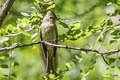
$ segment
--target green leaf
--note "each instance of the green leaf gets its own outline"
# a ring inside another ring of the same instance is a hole
[[[98,40],[98,42],[102,42],[103,41],[103,37],[99,37]]]
[[[8,65],[2,64],[1,63],[0,68],[8,68]]]
[[[7,78],[8,78],[8,75],[1,75],[3,76]]]
[[[115,71],[120,72],[120,68],[115,66],[112,66],[108,68],[108,70],[113,71]]]
[[[0,60],[4,60],[9,58],[9,55],[7,54],[3,54],[5,55],[0,55]]]
[[[61,74],[63,71],[59,68],[57,68],[56,71],[57,74]]]
[[[108,2],[107,4],[108,6],[112,5],[112,2]]]
[[[55,75],[53,74],[49,74],[49,78],[51,79],[55,79]]]
[[[113,39],[119,39],[120,37],[120,36],[114,36]]]
[[[116,9],[115,12],[117,15],[120,15],[120,9]]]
[[[71,40],[77,40],[77,38],[68,38]]]
[[[59,40],[63,40],[68,37],[67,36],[66,34],[65,34],[61,34],[63,35],[59,35]]]
[[[116,40],[110,40],[110,44],[113,44],[119,42]]]
[[[6,34],[7,34],[5,29],[0,29],[0,35],[2,36],[6,36]]]
[[[81,36],[83,32],[81,28],[80,30],[80,22],[76,22],[72,24],[67,32],[67,39],[70,40],[76,40],[80,38],[80,37],[84,37],[85,36]]]
[[[120,78],[120,76],[118,75],[113,75],[114,78]]]
[[[60,20],[60,24],[65,28],[69,28],[69,26],[65,23],[61,21]]]
[[[118,72],[120,72],[120,67],[117,67],[116,70]]]
[[[80,28],[80,22],[76,22],[71,25],[76,27],[73,28],[78,29]]]
[[[33,39],[32,38],[32,42],[38,41],[38,37]]]
[[[31,36],[28,32],[22,31],[22,33],[26,36]]]
[[[10,46],[10,43],[7,41],[5,41],[3,42],[5,46]]]
[[[108,78],[112,77],[112,74],[104,74],[103,77]]]
[[[119,7],[120,5],[120,0],[115,0],[115,2]]]
[[[11,32],[15,30],[14,26],[10,24],[9,24],[6,29],[7,29],[7,32]]]
[[[38,3],[40,3],[40,0],[34,0]]]
[[[109,58],[109,62],[107,63],[111,64],[115,62],[117,60],[114,58]]]
[[[54,4],[50,5],[48,8],[47,6],[47,10],[51,10],[51,9],[55,8],[55,6],[57,5]]]
[[[115,70],[115,66],[111,66],[107,68],[107,70],[114,71]]]
[[[120,34],[120,30],[116,30],[112,31],[111,35],[112,35],[116,36],[119,32]]]
[[[15,73],[10,75],[14,77],[16,78],[17,76]]]
[[[75,56],[76,62],[77,60],[80,64],[83,59],[81,55],[77,55]]]
[[[106,20],[104,20],[100,23],[100,27],[101,27],[105,26],[106,22]]]
[[[22,12],[21,11],[21,15],[26,16],[30,16],[28,13]]]
[[[87,78],[86,77],[82,77],[82,79],[80,80],[87,80]]]
[[[112,20],[110,18],[107,22],[108,27],[109,26],[113,24]]]
[[[84,37],[88,35],[84,33],[83,33],[82,32],[81,37]]]
[[[34,23],[40,21],[40,18],[32,18],[31,22]]]
[[[92,29],[93,31],[93,26],[89,26],[90,27],[87,27],[89,33]]]
[[[72,67],[73,66],[69,63],[64,64],[66,65],[66,68],[71,69]]]
[[[36,34],[35,32],[32,36],[32,38],[35,38],[37,36],[38,32]]]
[[[48,79],[46,76],[42,76],[42,79],[44,80],[48,80]]]
[[[29,24],[30,20],[27,18],[22,18],[24,19],[19,19],[17,20],[17,24],[19,24],[21,28],[25,28],[26,26],[30,26],[30,22]]]
[[[111,0],[111,3],[113,3],[119,6],[120,6],[120,0]]]
[[[13,65],[14,66],[19,66],[19,63],[18,62],[14,62]]]

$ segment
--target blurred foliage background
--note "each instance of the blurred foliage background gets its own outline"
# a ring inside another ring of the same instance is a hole
[[[108,15],[107,17],[106,12],[107,11],[109,7],[112,7],[107,5],[108,1],[109,0],[55,0],[56,6],[54,10],[54,12],[61,18],[66,20],[64,20],[67,24],[71,24],[75,22],[80,22],[80,28],[84,30],[89,26],[93,26],[97,25],[104,19],[108,19]],[[84,52],[72,50],[64,49],[59,49],[57,50],[58,60],[58,67],[62,69],[63,68],[65,67],[65,63],[67,63],[71,61],[78,56],[82,56],[82,62],[80,57],[79,61],[80,60],[81,61],[80,63],[78,62],[74,65],[70,71],[66,72],[63,78],[63,80],[89,80],[116,80],[118,79],[111,78],[107,79],[103,79],[103,77],[102,75],[107,73],[111,73],[111,72],[106,70],[107,65],[106,64],[100,55],[95,55],[97,54],[86,52],[89,54],[85,54]],[[17,79],[15,80],[42,80],[42,77],[44,73],[44,65],[42,60],[41,51],[40,45],[33,45],[35,46],[21,48],[10,51],[8,52],[11,53],[12,53],[12,57],[16,58],[14,60],[19,63],[19,66],[15,67],[12,67],[11,70],[12,72],[16,73],[17,77]],[[6,28],[7,25],[11,24],[15,26],[16,26],[16,22],[18,19],[22,19],[26,17],[22,15],[23,11],[25,13],[31,14],[32,12],[32,7],[35,7],[34,0],[15,0],[15,1],[9,13],[9,14],[5,20],[3,26],[3,28]],[[102,51],[106,51],[109,49],[114,48],[118,48],[118,46],[116,44],[111,46],[108,44],[109,34],[107,35],[107,39],[103,41],[102,46],[103,47],[100,47],[101,43],[96,41],[98,34],[95,34],[88,37],[79,38],[79,39],[73,41],[69,40],[67,40],[64,42],[59,42],[59,44],[62,44],[77,47],[81,47],[94,49]],[[24,43],[28,43],[32,42],[31,35],[33,33],[35,33],[35,31],[32,31],[30,35],[28,36],[21,34],[19,36],[11,37],[9,43],[13,41],[16,42]],[[59,33],[60,34],[66,33],[68,29],[64,28],[60,25],[57,22],[57,25]],[[8,74],[9,70],[1,70],[0,68],[0,74]],[[0,9],[5,1],[6,0],[0,0]],[[80,71],[82,70],[84,71],[81,75]],[[36,36],[38,39],[39,41],[39,36]],[[7,53],[7,51],[3,52],[1,53]],[[27,19],[30,16],[26,16]],[[0,46],[3,47],[2,43]],[[85,74],[83,77],[82,75],[85,73]],[[5,80],[1,78],[0,80]],[[85,77],[86,77],[86,79],[82,78]],[[15,44],[10,43],[13,45]],[[86,71],[90,70],[89,71],[89,72]],[[112,73],[115,74],[115,72]],[[94,68],[92,67],[95,66]]]

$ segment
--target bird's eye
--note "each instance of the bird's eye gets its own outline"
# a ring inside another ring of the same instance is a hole
[[[50,19],[55,19],[52,17],[50,17]]]

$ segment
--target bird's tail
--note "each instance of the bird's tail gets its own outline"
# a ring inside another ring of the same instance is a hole
[[[55,57],[53,56],[52,58],[48,58],[50,57],[46,58],[46,65],[45,66],[47,75],[52,74],[54,74],[56,77],[56,66],[57,66]]]

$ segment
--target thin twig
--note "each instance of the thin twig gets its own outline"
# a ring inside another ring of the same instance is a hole
[[[6,0],[6,2],[4,3],[2,8],[0,12],[0,29],[9,11],[15,0]]]
[[[100,53],[102,54],[106,54],[111,53],[116,53],[120,52],[120,49],[117,50],[105,52]]]
[[[35,42],[26,44],[19,44],[15,46],[6,47],[4,48],[0,48],[0,52],[7,50],[12,50],[18,48],[30,46],[38,44],[44,44],[55,47],[59,48],[63,48],[77,50],[84,51],[88,51],[92,52],[101,53],[99,51],[95,50],[82,48],[76,47],[67,46],[63,45],[54,44],[44,41],[37,41],[39,42]],[[2,54],[1,52],[0,54]]]
[[[22,32],[18,32],[16,33],[12,33],[7,35],[7,37],[14,36],[24,33]],[[30,29],[26,30],[23,31],[28,32],[29,32],[35,29],[35,26],[31,27]]]
[[[35,42],[26,44],[19,44],[15,46],[6,47],[4,48],[0,48],[0,52],[8,50],[12,50],[18,48],[30,46],[38,44],[44,44],[55,47],[60,48],[70,49],[74,50],[87,51],[91,52],[95,52],[99,54],[103,54],[114,53],[120,52],[120,48],[119,50],[110,51],[106,52],[101,52],[97,50],[84,48],[74,47],[63,45],[53,44],[46,41],[37,41],[39,42]],[[0,54],[2,54],[1,52]]]

